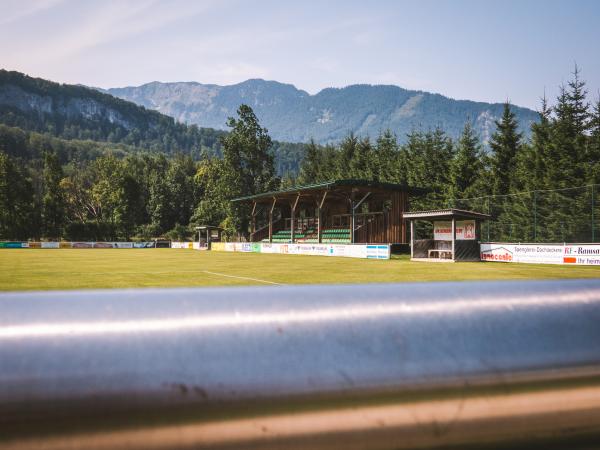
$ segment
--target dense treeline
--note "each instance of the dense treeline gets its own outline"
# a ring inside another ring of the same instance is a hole
[[[133,238],[146,239],[163,235],[177,239],[183,239],[191,235],[194,225],[204,223],[223,224],[230,234],[247,227],[247,213],[243,206],[232,206],[228,200],[232,197],[278,187],[280,181],[276,176],[272,150],[273,144],[265,129],[261,128],[253,112],[249,107],[242,105],[239,110],[239,119],[230,119],[228,123],[233,131],[222,135],[223,157],[203,153],[198,163],[188,154],[179,153],[170,158],[163,154],[133,153],[118,156],[110,151],[94,158],[80,152],[76,142],[58,140],[31,133],[28,138],[41,139],[46,144],[36,148],[42,159],[23,159],[0,151],[0,239],[16,239],[41,238],[79,240],[128,240]],[[60,156],[67,154],[68,163],[62,165]],[[102,146],[98,149],[91,144],[90,152],[105,150]],[[70,146],[75,146],[74,154],[69,153]],[[20,133],[12,129],[7,129],[12,133]],[[65,150],[62,154],[56,148]]]
[[[452,206],[489,212],[495,217],[487,233],[494,240],[589,241],[592,234],[594,189],[576,187],[600,183],[600,98],[593,106],[589,104],[584,84],[576,69],[572,80],[562,90],[553,107],[543,99],[539,121],[532,126],[530,141],[520,135],[510,103],[506,103],[488,151],[484,151],[471,123],[466,123],[460,137],[454,141],[441,129],[412,131],[402,146],[391,132],[382,132],[375,142],[350,134],[339,145],[321,146],[311,143],[304,147],[289,144],[287,150],[291,155],[305,148],[305,157],[298,173],[293,158],[288,158],[284,170],[276,170],[274,144],[249,107],[241,105],[237,118],[228,119],[230,131],[219,136],[219,153],[201,147],[196,159],[191,152],[177,152],[170,156],[160,153],[145,152],[122,143],[117,147],[99,142],[71,140],[0,126],[0,239],[50,238],[107,240],[155,237],[165,235],[178,239],[189,236],[194,225],[205,223],[224,226],[230,235],[248,233],[248,206],[229,202],[231,198],[286,186],[344,178],[369,179],[429,188],[428,194],[412,200],[411,209],[435,208]]]
[[[7,126],[0,123],[0,151],[12,157],[28,161],[43,158],[44,152],[56,153],[61,165],[73,160],[84,161],[92,161],[100,157],[110,154],[122,159],[128,155],[155,154],[162,154],[169,158],[174,155],[161,152],[154,152],[142,147],[137,147],[124,144],[90,140],[70,139],[56,137],[50,134],[24,130],[20,128]],[[298,173],[302,159],[307,147],[305,143],[292,143],[273,141],[272,152],[275,156],[275,169],[277,174],[292,176]],[[210,156],[222,157],[221,140],[228,133],[220,131],[218,146],[204,147],[199,151],[184,152],[179,150],[173,154],[189,154],[194,161]]]

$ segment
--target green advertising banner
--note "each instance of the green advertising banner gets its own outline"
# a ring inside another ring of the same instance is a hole
[[[0,242],[0,248],[23,248],[23,243],[21,242]]]

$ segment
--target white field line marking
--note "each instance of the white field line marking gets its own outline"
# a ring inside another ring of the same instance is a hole
[[[247,277],[237,276],[219,273],[204,270],[203,273],[225,277],[246,280],[254,281],[275,285],[283,286],[286,284],[274,282],[266,280],[259,279]]]

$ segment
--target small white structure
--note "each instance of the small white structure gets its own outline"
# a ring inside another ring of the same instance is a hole
[[[477,212],[454,209],[436,210],[409,212],[403,213],[403,218],[410,221],[411,247],[411,260],[438,262],[473,261],[480,261],[480,250],[481,222],[490,218],[490,215]],[[417,219],[433,223],[433,239],[416,239],[414,223]]]

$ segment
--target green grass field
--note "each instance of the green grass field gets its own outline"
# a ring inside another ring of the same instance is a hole
[[[1,249],[0,254],[0,290],[31,290],[109,288],[255,285],[321,283],[347,283],[518,279],[599,278],[599,267],[494,263],[456,263],[452,264],[411,262],[405,256],[386,261],[311,256],[213,252],[172,249],[73,249],[50,250],[29,249]]]

